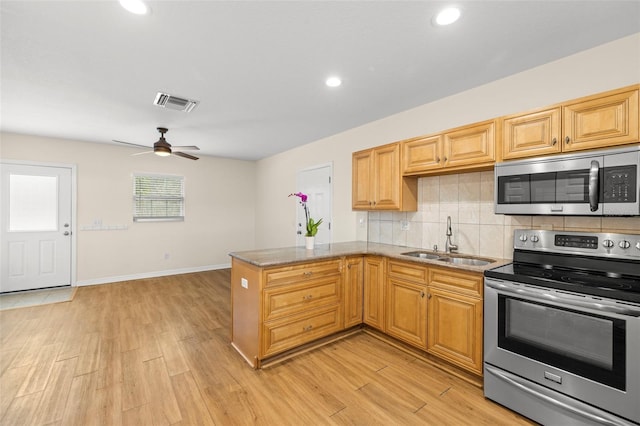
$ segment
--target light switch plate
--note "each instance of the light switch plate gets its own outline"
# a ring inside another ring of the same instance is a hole
[[[248,289],[248,280],[245,278],[241,278],[241,287],[247,289]]]

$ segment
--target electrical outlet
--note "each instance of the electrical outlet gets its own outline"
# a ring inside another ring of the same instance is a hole
[[[365,228],[366,224],[365,220],[364,218],[360,218],[359,221],[360,228]]]
[[[248,280],[245,278],[241,278],[241,287],[247,289],[248,289]]]
[[[405,231],[409,230],[409,221],[401,221],[401,230]]]

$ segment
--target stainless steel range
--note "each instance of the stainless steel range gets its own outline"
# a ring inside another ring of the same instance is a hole
[[[625,425],[640,424],[640,235],[532,230],[517,230],[515,234],[513,263],[485,272],[484,338],[484,392],[486,397],[543,424],[554,425]]]

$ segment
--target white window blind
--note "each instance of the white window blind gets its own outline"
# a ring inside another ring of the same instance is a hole
[[[133,193],[134,205],[133,220],[137,222],[144,221],[179,221],[184,220],[184,178],[180,176],[157,175],[135,174],[133,182]]]

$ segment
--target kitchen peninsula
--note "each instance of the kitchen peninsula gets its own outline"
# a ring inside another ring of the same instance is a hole
[[[488,259],[400,246],[363,242],[346,242],[316,246],[313,250],[296,247],[270,249],[229,253],[232,258],[231,288],[232,316],[231,340],[233,346],[253,368],[258,368],[314,344],[320,344],[328,337],[338,337],[362,330],[373,330],[429,354],[478,377],[482,376],[482,271],[510,262],[502,259]]]

